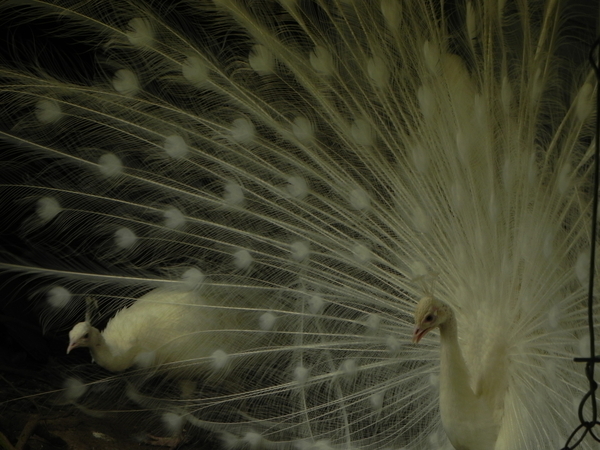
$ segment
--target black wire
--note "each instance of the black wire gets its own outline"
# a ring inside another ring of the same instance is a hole
[[[590,356],[586,358],[575,358],[574,362],[586,362],[585,373],[589,383],[589,390],[583,397],[579,405],[578,414],[580,423],[571,434],[562,450],[571,450],[577,447],[589,432],[594,440],[600,442],[600,437],[594,433],[593,429],[598,423],[596,391],[599,386],[594,377],[595,363],[600,361],[600,357],[595,355],[594,317],[593,313],[595,266],[596,240],[600,181],[600,115],[599,111],[600,101],[600,87],[597,82],[596,93],[596,131],[594,161],[594,192],[592,206],[592,221],[590,259],[588,291],[588,323],[590,342]],[[600,70],[595,55],[600,47],[600,38],[593,44],[589,57],[591,65],[595,73],[597,81],[600,81]],[[591,420],[585,420],[583,411],[587,400],[591,400],[592,414]]]

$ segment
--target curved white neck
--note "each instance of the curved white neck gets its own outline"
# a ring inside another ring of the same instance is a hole
[[[457,395],[470,397],[475,395],[470,384],[470,375],[458,342],[457,324],[453,313],[451,311],[447,321],[440,326],[441,355],[440,368],[440,390],[447,395]]]
[[[477,396],[471,386],[471,380],[468,368],[458,342],[457,323],[452,311],[450,311],[448,320],[440,326],[441,348],[440,375],[440,410],[443,426],[450,441],[457,450],[494,450],[499,428],[494,417],[494,413],[486,399]]]
[[[106,369],[113,372],[117,372],[125,370],[132,366],[134,358],[137,353],[136,349],[132,347],[127,351],[119,354],[115,354],[107,343],[104,337],[98,329],[92,327],[90,331],[90,352],[95,362]]]

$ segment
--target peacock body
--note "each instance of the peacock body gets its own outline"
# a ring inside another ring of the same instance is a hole
[[[0,65],[0,136],[3,143],[0,200],[10,231],[18,223],[19,251],[3,251],[0,268],[23,281],[46,326],[68,330],[83,319],[87,301],[95,299],[104,318],[114,318],[102,332],[107,341],[137,349],[125,365],[99,364],[119,374],[88,383],[73,373],[65,395],[76,405],[91,411],[95,392],[121,406],[136,404],[218,433],[225,448],[316,449],[452,448],[472,450],[560,448],[577,422],[576,405],[588,387],[582,370],[571,359],[587,352],[586,289],[588,280],[596,79],[586,60],[598,7],[564,1],[258,1],[36,1],[3,2],[0,17],[12,40]],[[440,343],[435,333],[412,345],[413,311],[421,297],[441,299],[456,320],[456,343],[465,362],[459,369],[440,375]],[[494,399],[490,424],[462,439],[465,417],[482,417],[466,397],[483,393]],[[163,387],[176,377],[195,382],[184,396]]]
[[[198,375],[199,366],[195,360],[212,358],[208,368],[223,369],[228,363],[228,354],[247,348],[254,341],[249,336],[239,339],[248,322],[247,317],[238,309],[227,308],[227,299],[222,298],[213,290],[207,295],[188,289],[165,289],[157,288],[138,299],[130,306],[120,310],[110,319],[101,333],[87,321],[78,323],[70,332],[70,342],[67,352],[78,347],[88,347],[96,363],[113,372],[120,372],[135,366],[146,368],[168,366],[168,374],[193,377]],[[230,326],[230,332],[222,328],[225,323]]]

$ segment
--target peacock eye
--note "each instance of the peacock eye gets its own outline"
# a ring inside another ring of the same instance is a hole
[[[86,333],[83,337],[84,339],[88,339],[89,337],[89,333]]]
[[[430,314],[425,317],[425,322],[430,322],[434,320],[434,315]]]

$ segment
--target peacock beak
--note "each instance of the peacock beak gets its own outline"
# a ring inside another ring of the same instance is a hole
[[[68,355],[72,349],[79,347],[78,341],[70,341],[66,352]]]
[[[427,328],[423,329],[417,326],[414,330],[412,340],[413,344],[418,344],[423,337],[431,330],[431,328]]]

